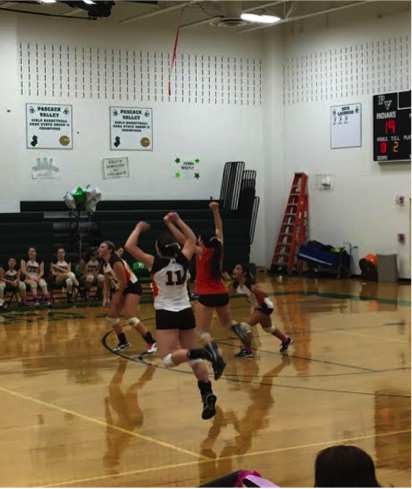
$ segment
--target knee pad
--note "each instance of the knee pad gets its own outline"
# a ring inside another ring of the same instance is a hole
[[[94,276],[92,275],[88,275],[86,278],[86,282],[91,283],[93,283],[94,279]]]
[[[130,318],[129,320],[128,318],[127,324],[133,328],[134,328],[140,324],[141,322],[139,318]]]
[[[203,359],[199,358],[191,360],[188,363],[192,368],[195,364],[203,362]]]
[[[99,274],[97,278],[97,281],[100,283],[104,281],[104,275],[100,274]]]
[[[209,332],[200,332],[199,335],[199,337],[203,340],[211,336]]]
[[[171,368],[176,367],[176,365],[172,360],[172,354],[168,354],[162,359],[161,366],[165,367],[166,368]]]
[[[106,323],[112,327],[120,323],[120,321],[118,317],[116,318],[112,318],[107,316],[106,319]]]
[[[6,289],[6,284],[2,283],[0,285],[0,291],[4,291],[5,287]]]
[[[38,284],[37,282],[33,281],[31,281],[30,284],[31,288],[35,290],[37,290]]]
[[[263,328],[264,331],[269,334],[273,334],[275,330],[275,328],[272,324],[271,326],[267,328]]]
[[[140,319],[136,317],[131,317],[133,318],[129,318],[127,321],[126,329],[130,329],[135,327],[140,323]]]
[[[66,285],[68,286],[72,286],[73,284],[73,282],[71,278],[67,278],[66,281]]]
[[[39,284],[42,288],[43,287],[47,286],[47,285],[44,279],[40,279]]]
[[[73,272],[69,272],[67,275],[67,278],[72,280],[75,279],[75,274]]]
[[[26,290],[26,285],[25,283],[20,281],[18,285],[20,290]]]

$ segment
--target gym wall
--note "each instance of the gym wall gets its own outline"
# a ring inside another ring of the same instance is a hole
[[[341,11],[284,26],[284,84],[282,93],[284,105],[284,162],[277,156],[273,156],[272,163],[284,177],[281,187],[281,200],[285,203],[294,171],[306,171],[309,175],[309,230],[311,238],[337,245],[348,241],[359,248],[354,250],[354,261],[358,272],[357,262],[368,252],[399,254],[401,277],[410,278],[410,218],[409,210],[411,162],[379,164],[373,161],[373,116],[372,95],[410,90],[410,30],[410,2],[374,2],[368,5]],[[330,150],[330,106],[349,103],[362,103],[362,148]],[[274,29],[266,38],[265,47],[277,59],[277,42],[273,39],[277,34]],[[318,190],[319,175],[331,175],[332,190]],[[397,195],[405,195],[405,204],[402,208],[396,204]],[[406,244],[398,244],[397,233],[406,233]],[[271,102],[265,99],[265,110]],[[277,78],[276,72],[268,75]]]
[[[258,196],[264,177],[262,119],[262,41],[259,36],[238,37],[221,29],[206,27],[181,31],[177,61],[173,76],[172,97],[168,97],[167,88],[170,60],[178,17],[162,25],[153,21],[122,26],[112,23],[40,18],[0,12],[0,64],[3,74],[0,95],[0,122],[2,129],[2,177],[11,191],[0,193],[1,212],[19,212],[19,200],[59,199],[74,185],[91,183],[100,187],[104,199],[201,199],[218,198],[224,164],[228,161],[245,161],[248,169],[258,170]],[[40,150],[26,149],[25,128],[25,106],[27,102],[73,104],[73,150]],[[153,151],[109,151],[109,107],[114,105],[132,107],[151,107],[153,111]],[[129,157],[130,179],[102,180],[102,158]],[[31,172],[37,158],[52,158],[63,174],[60,180],[32,181]],[[185,160],[200,159],[200,180],[174,179],[176,157]],[[263,239],[257,239],[254,248],[254,260],[263,255]],[[263,236],[263,219],[259,220],[256,235]]]

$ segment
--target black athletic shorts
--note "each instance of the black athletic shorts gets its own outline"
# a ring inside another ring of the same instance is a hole
[[[190,307],[180,311],[172,311],[161,309],[155,311],[156,315],[156,330],[190,330],[196,327],[195,317],[193,311],[191,307]]]
[[[206,307],[212,308],[217,307],[221,307],[225,306],[229,304],[229,296],[226,292],[221,294],[209,294],[199,295],[198,302]]]
[[[129,294],[137,295],[141,296],[142,294],[142,287],[140,283],[138,282],[134,282],[136,283],[129,283],[128,287],[125,288],[122,295],[125,296],[126,296]]]
[[[267,316],[269,316],[272,314],[274,309],[273,308],[269,308],[266,304],[263,304],[262,306],[255,308],[255,310]]]

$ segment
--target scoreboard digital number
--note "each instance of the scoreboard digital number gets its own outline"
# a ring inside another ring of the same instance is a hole
[[[411,160],[411,91],[397,92],[381,95],[373,96],[374,138],[374,161],[380,162],[403,161]]]

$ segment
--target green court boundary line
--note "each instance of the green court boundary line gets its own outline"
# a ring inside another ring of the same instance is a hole
[[[330,299],[350,300],[363,302],[370,301],[374,301],[380,304],[398,305],[404,307],[411,307],[411,301],[400,299],[379,298],[367,297],[363,297],[353,294],[332,293],[326,292],[288,291],[284,292],[271,292],[267,294],[271,297],[288,296],[296,295],[299,296],[316,297]],[[86,303],[82,302],[70,308],[67,304],[56,304],[49,308],[47,307],[20,309],[10,309],[10,311],[4,313],[4,318],[13,314],[24,314],[28,312],[51,310],[70,310],[74,311],[77,309],[92,308],[101,307],[103,303],[99,302]],[[140,302],[140,304],[153,304],[153,298],[147,298],[143,297]],[[240,298],[239,293],[231,296],[233,298]]]

